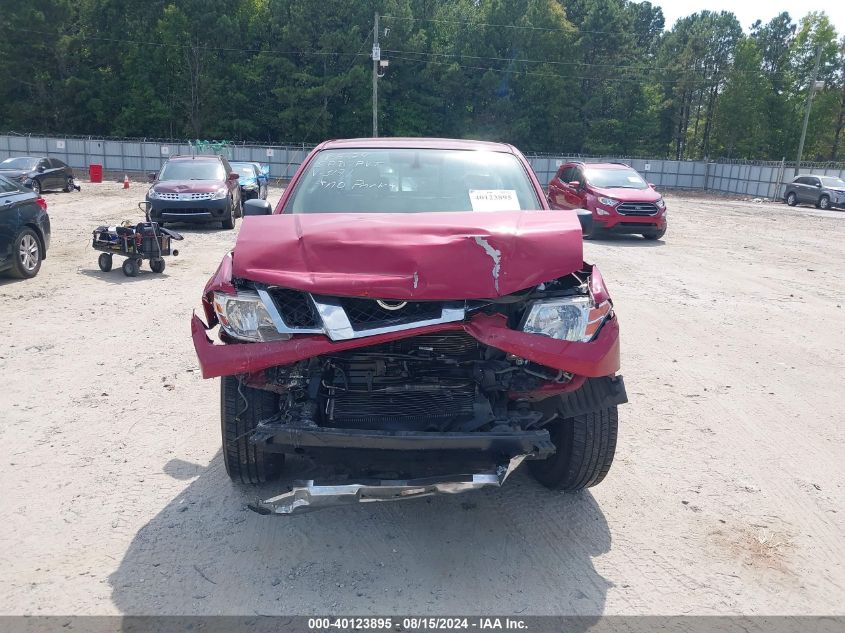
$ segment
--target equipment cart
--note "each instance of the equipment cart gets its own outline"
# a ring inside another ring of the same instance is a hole
[[[146,221],[133,226],[126,223],[122,226],[111,227],[101,226],[93,231],[92,247],[99,252],[98,265],[103,272],[109,272],[112,268],[114,254],[126,258],[122,265],[123,274],[132,277],[137,275],[144,259],[150,259],[150,269],[155,273],[162,273],[165,268],[164,256],[178,256],[178,250],[171,248],[171,240],[182,240],[183,236],[177,232],[161,227],[157,223],[149,221],[149,203],[143,202],[138,205],[145,213]]]

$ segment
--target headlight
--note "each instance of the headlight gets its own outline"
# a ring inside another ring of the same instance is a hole
[[[157,193],[153,188],[149,189],[147,193],[147,198],[151,200],[153,199],[157,199],[159,197]]]
[[[657,200],[655,204],[660,211],[665,210],[666,206],[666,204],[663,198],[662,197]]]
[[[598,197],[597,199],[599,203],[603,204],[603,205],[611,207],[615,207],[620,201],[610,198],[604,197]]]
[[[245,184],[241,187],[246,190],[254,190],[258,188],[258,187],[257,183],[253,182]]]
[[[590,342],[605,319],[611,312],[611,306],[608,300],[596,307],[590,297],[584,296],[544,300],[533,303],[523,321],[522,328],[524,332],[547,336],[554,339],[579,342]]]
[[[226,188],[222,188],[213,193],[212,199],[222,199],[226,197],[228,193],[228,189]]]
[[[248,341],[259,342],[286,340],[290,338],[290,334],[279,334],[266,308],[257,293],[251,292],[239,292],[235,295],[215,292],[213,298],[214,309],[218,320],[225,331],[234,338]]]

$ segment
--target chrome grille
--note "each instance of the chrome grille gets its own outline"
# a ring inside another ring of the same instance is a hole
[[[158,199],[169,200],[194,201],[199,200],[210,200],[216,194],[207,192],[197,193],[190,192],[186,193],[162,193],[156,192],[156,196]]]
[[[658,210],[657,207],[654,203],[636,202],[625,202],[618,205],[616,210],[620,215],[639,216],[649,216],[656,215]]]
[[[317,295],[290,289],[260,286],[256,289],[271,317],[278,332],[285,334],[323,333],[334,341],[370,336],[385,332],[405,330],[427,325],[462,321],[466,314],[465,302],[419,302],[385,301],[387,308],[378,304],[377,300],[365,298],[336,297]],[[398,309],[391,310],[394,305]]]
[[[313,328],[321,326],[320,318],[309,296],[305,293],[299,291],[280,288],[273,288],[269,292],[285,324],[292,328]]]
[[[443,309],[439,302],[408,302],[394,310],[389,310],[379,305],[377,300],[357,298],[341,298],[340,303],[347,315],[354,330],[371,329],[375,327],[388,327],[396,324],[440,318]],[[387,303],[401,305],[401,302],[394,302]]]

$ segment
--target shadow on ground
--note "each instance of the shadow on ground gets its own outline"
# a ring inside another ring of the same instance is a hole
[[[545,490],[518,471],[503,489],[395,502],[361,504],[322,510],[293,517],[259,516],[245,507],[258,493],[266,497],[280,491],[278,486],[254,490],[229,483],[219,453],[207,467],[175,459],[162,466],[162,471],[174,479],[192,482],[136,534],[117,570],[109,577],[114,605],[124,614],[212,614],[251,615],[335,613],[356,614],[574,614],[590,616],[603,613],[608,583],[594,568],[592,559],[610,549],[611,537],[606,520],[590,493],[566,495]]]
[[[27,281],[26,279],[19,278],[13,277],[7,273],[0,273],[0,287],[1,287]]]
[[[110,272],[104,272],[99,269],[87,269],[79,268],[77,272],[91,278],[114,284],[119,284],[149,281],[150,278],[168,278],[167,272],[159,273],[153,273],[149,268],[149,261],[145,260],[137,276],[133,277],[126,276],[121,269],[122,258],[115,257],[115,264]]]
[[[593,243],[627,247],[655,247],[664,246],[665,242],[663,239],[653,240],[646,239],[639,235],[617,234],[608,234],[597,237],[592,237],[588,240]]]

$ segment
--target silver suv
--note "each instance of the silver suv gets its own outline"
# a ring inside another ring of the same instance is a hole
[[[800,203],[811,203],[821,209],[828,209],[834,207],[845,207],[845,181],[838,177],[828,176],[803,175],[797,177],[785,187],[784,200],[790,207]]]

